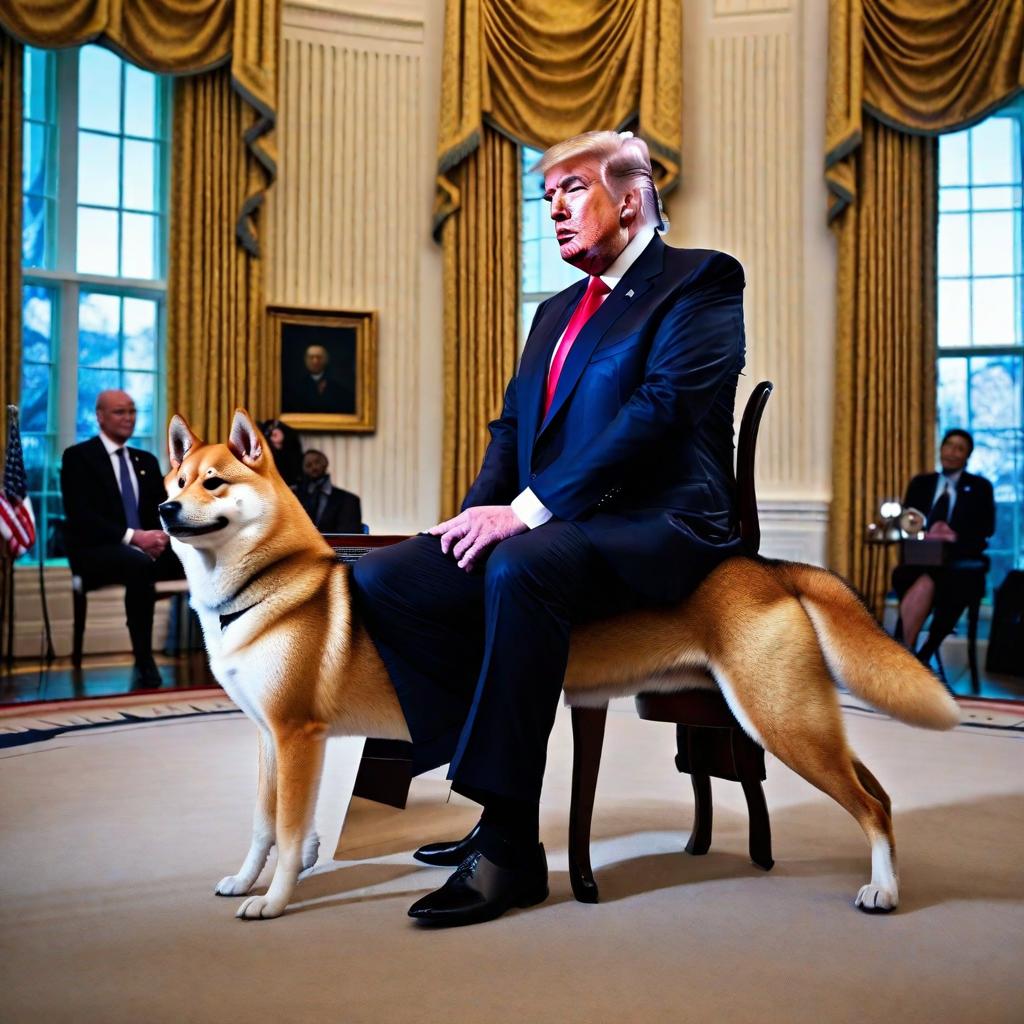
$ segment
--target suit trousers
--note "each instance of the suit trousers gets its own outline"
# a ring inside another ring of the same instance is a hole
[[[145,663],[152,659],[152,632],[155,598],[154,583],[158,581],[183,578],[183,571],[179,560],[168,547],[156,561],[135,546],[118,543],[97,545],[76,550],[70,559],[72,571],[83,578],[86,589],[96,589],[100,587],[115,584],[124,586],[126,619],[136,663]]]
[[[539,801],[550,733],[560,697],[568,655],[571,625],[623,611],[640,603],[639,596],[623,584],[575,524],[556,520],[498,543],[481,571],[464,572],[452,556],[441,553],[439,537],[423,534],[364,556],[353,566],[354,600],[395,686],[413,741],[413,768],[417,774],[447,762],[454,790],[482,803],[491,795],[531,802]]]

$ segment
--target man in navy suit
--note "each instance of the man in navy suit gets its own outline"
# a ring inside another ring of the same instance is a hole
[[[538,307],[517,374],[508,384],[500,417],[490,424],[491,442],[459,515],[404,543],[368,554],[354,566],[356,600],[395,684],[412,735],[414,771],[449,762],[453,789],[483,804],[483,816],[469,837],[416,851],[422,862],[460,866],[444,887],[418,901],[408,913],[424,924],[469,924],[547,897],[547,864],[538,837],[539,801],[549,735],[559,701],[572,624],[647,603],[672,603],[687,595],[720,561],[739,550],[734,504],[733,409],[738,375],[744,364],[743,273],[736,259],[716,251],[668,248],[657,233],[663,222],[646,144],[627,133],[593,132],[552,147],[539,163],[561,256],[589,276]]]
[[[151,453],[126,445],[135,430],[136,408],[133,399],[122,390],[105,390],[98,395],[96,409],[99,435],[64,450],[61,468],[61,485],[66,521],[65,542],[72,573],[81,576],[88,590],[109,584],[124,584],[126,617],[135,661],[134,685],[160,687],[161,679],[152,652],[152,629],[156,580],[182,577],[181,565],[168,547],[168,536],[162,529],[156,506],[167,499],[159,463]]]
[[[988,538],[995,531],[995,504],[992,484],[984,477],[967,472],[965,468],[974,447],[973,436],[965,430],[954,428],[946,432],[940,447],[941,472],[920,474],[910,481],[903,506],[916,509],[926,516],[927,538],[949,542],[952,546],[947,564],[940,566],[899,565],[893,571],[893,585],[900,602],[900,618],[904,642],[913,650],[923,623],[930,610],[934,612],[927,640],[917,655],[926,665],[944,639],[953,629],[967,605],[984,594],[989,559],[984,553]]]

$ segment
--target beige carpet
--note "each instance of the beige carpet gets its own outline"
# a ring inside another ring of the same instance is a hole
[[[246,846],[255,776],[253,727],[240,716],[209,715],[112,725],[0,751],[0,1020],[7,1022],[312,1021],[355,1022],[586,1022],[716,1020],[735,1022],[987,1022],[1024,1020],[1024,747],[1020,732],[968,730],[933,735],[857,712],[848,715],[852,744],[894,797],[904,904],[891,917],[865,917],[850,902],[868,873],[868,852],[858,828],[845,813],[770,758],[767,788],[777,865],[768,875],[749,864],[739,787],[716,782],[715,837],[710,855],[694,859],[682,853],[692,810],[689,782],[672,769],[672,730],[617,711],[611,717],[595,824],[594,857],[603,903],[588,907],[573,902],[564,868],[570,746],[567,714],[558,716],[544,801],[543,830],[553,874],[549,902],[486,925],[444,932],[418,930],[404,915],[409,903],[444,880],[444,871],[418,867],[407,852],[349,864],[330,861],[360,743],[332,740],[318,821],[323,839],[320,864],[298,887],[299,904],[278,921],[243,923],[232,918],[238,900],[213,897],[214,882],[236,869]],[[435,825],[461,812],[441,807]]]

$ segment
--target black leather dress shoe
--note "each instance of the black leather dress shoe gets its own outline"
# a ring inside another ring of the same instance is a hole
[[[481,827],[479,821],[466,836],[459,840],[433,843],[422,846],[414,852],[413,857],[420,862],[433,866],[448,866],[455,867],[461,865],[468,856],[477,850],[477,840]]]
[[[472,852],[441,888],[420,899],[408,911],[408,915],[422,924],[440,927],[450,927],[479,923],[497,918],[511,908],[533,906],[548,897],[548,875],[544,845],[538,844],[535,851],[521,864],[513,868],[501,868],[479,851]]]

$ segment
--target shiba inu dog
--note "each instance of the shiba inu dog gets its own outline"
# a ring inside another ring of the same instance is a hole
[[[278,473],[263,437],[245,410],[236,411],[227,444],[204,444],[179,415],[170,420],[168,498],[159,511],[185,569],[215,678],[259,728],[259,782],[251,845],[239,870],[216,884],[220,896],[245,896],[257,880],[276,841],[280,853],[267,894],[248,896],[236,911],[239,918],[274,918],[286,909],[301,871],[314,865],[319,844],[312,825],[326,738],[333,735],[410,738],[394,689],[369,635],[352,613],[349,571],[335,557]],[[847,747],[834,681],[840,680],[864,700],[909,724],[947,730],[960,721],[956,703],[927,669],[879,628],[852,590],[835,575],[812,566],[738,557],[721,564],[686,601],[676,607],[636,611],[574,631],[564,690],[572,703],[601,703],[613,696],[717,684],[739,722],[753,739],[852,813],[871,843],[871,879],[857,894],[855,904],[866,910],[893,910],[899,903],[890,802],[883,788]]]

